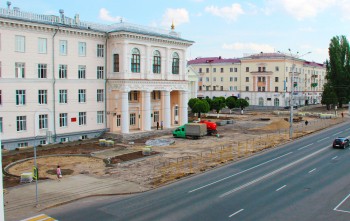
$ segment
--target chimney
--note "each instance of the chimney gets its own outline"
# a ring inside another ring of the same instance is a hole
[[[65,10],[61,9],[59,11],[61,19],[61,23],[65,24],[63,23],[65,23],[64,20],[65,22],[64,15],[64,11]]]
[[[11,8],[11,2],[9,1],[7,1],[7,6],[9,11]]]

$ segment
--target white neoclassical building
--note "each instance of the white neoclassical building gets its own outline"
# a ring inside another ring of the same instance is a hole
[[[168,31],[123,22],[110,25],[105,25],[80,21],[78,13],[74,18],[66,17],[62,9],[59,16],[28,13],[8,4],[8,8],[0,8],[0,132],[3,148],[12,149],[18,147],[70,141],[95,137],[106,131],[117,133],[129,133],[133,131],[148,131],[158,123],[162,123],[165,129],[187,122],[187,108],[189,83],[186,68],[186,49],[195,42],[181,38],[174,28]]]

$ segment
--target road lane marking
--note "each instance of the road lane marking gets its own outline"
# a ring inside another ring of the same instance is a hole
[[[322,139],[317,141],[318,142],[320,142],[329,138],[330,137],[326,137]]]
[[[256,168],[273,161],[286,156],[294,152],[290,152],[286,154],[285,154],[270,160],[263,163],[259,164],[255,166],[242,171],[237,173],[221,179],[208,184],[195,189],[189,191],[188,193],[191,193],[196,191],[207,187],[220,182],[233,177],[246,172]]]
[[[315,168],[311,170],[307,173],[311,173],[315,171],[317,169]]]
[[[314,144],[315,143],[310,143],[312,144],[309,144],[305,146],[298,149],[299,150],[301,150]]]
[[[240,209],[240,210],[230,215],[229,218],[230,218],[235,215],[236,215],[244,210],[245,209]]]
[[[331,159],[333,160],[337,158],[338,157],[336,156]]]
[[[277,189],[276,188],[276,192],[286,187],[286,185],[285,185],[281,187]]]
[[[340,210],[338,210],[338,206],[339,208],[350,196],[350,194],[348,194],[334,209],[332,210],[336,211],[348,213],[350,213],[350,211]]]
[[[333,136],[339,134],[343,132],[344,131],[340,131],[340,132],[333,134]]]
[[[35,216],[25,219],[21,220],[22,221],[57,221],[57,220],[45,214],[42,214]]]
[[[286,165],[265,175],[258,178],[247,183],[237,187],[220,195],[219,198],[224,197],[237,191],[249,186],[273,175],[294,165],[307,159],[319,153],[328,149],[328,146],[325,147],[317,151],[302,158]]]

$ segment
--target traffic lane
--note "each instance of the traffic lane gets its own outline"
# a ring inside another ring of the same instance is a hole
[[[346,171],[334,171],[338,167],[333,165],[332,159],[337,152],[330,150],[325,154],[318,158],[313,158],[304,164],[294,166],[290,170],[273,177],[273,181],[269,180],[265,180],[228,196],[227,197],[227,204],[231,203],[232,211],[237,211],[244,208],[244,211],[237,215],[240,220],[334,220],[334,217],[341,217],[345,220],[349,219],[350,215],[344,215],[334,214],[333,208],[340,202],[339,197],[333,198],[332,196],[348,182],[342,182],[350,178],[349,173],[346,169],[350,167],[350,163],[346,160],[349,156],[350,151],[346,151],[345,155],[340,166]],[[241,199],[238,204],[234,199]],[[319,170],[312,171],[314,168],[319,168]],[[323,218],[326,214],[329,218]],[[313,218],[317,215],[318,219]],[[328,174],[325,177],[324,173]]]

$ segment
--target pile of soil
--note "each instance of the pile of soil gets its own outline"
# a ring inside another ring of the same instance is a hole
[[[289,128],[290,124],[283,119],[278,119],[274,120],[269,124],[263,127],[259,128],[259,130],[268,130],[268,131],[272,130],[276,130],[285,129]]]

